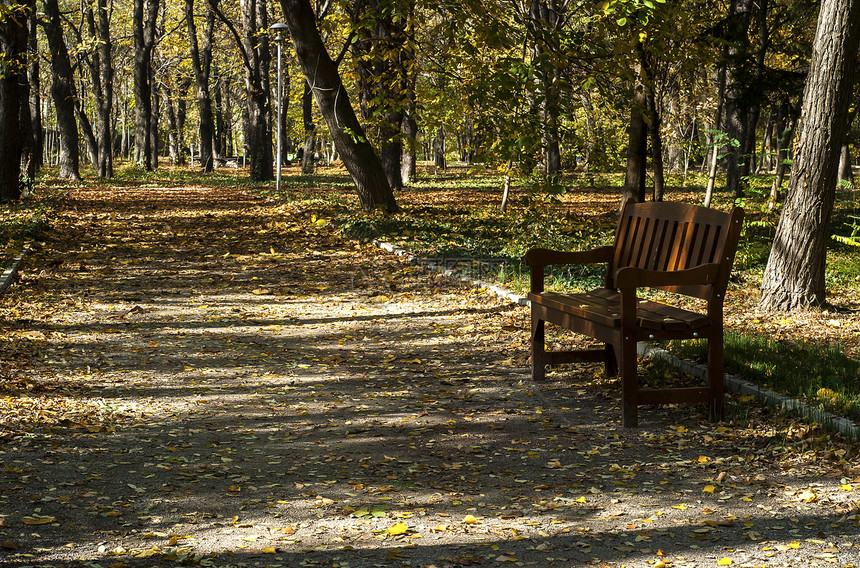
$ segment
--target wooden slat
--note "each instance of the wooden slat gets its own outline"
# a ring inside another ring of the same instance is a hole
[[[530,301],[578,317],[595,321],[612,327],[620,325],[620,293],[606,289],[598,289],[584,294],[559,294],[550,292],[530,295]],[[660,303],[640,299],[637,305],[637,327],[650,330],[671,332],[692,331],[706,327],[712,323],[711,318],[705,315]]]

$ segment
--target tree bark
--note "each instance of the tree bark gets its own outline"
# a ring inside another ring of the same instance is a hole
[[[33,148],[32,166],[34,173],[44,164],[44,131],[42,125],[41,102],[41,91],[40,68],[38,53],[37,26],[37,19],[32,13],[29,18],[28,61],[29,96],[31,131],[34,139]],[[36,5],[34,0],[28,4]]]
[[[21,165],[20,160],[23,146],[22,139],[21,110],[23,105],[28,104],[28,83],[26,62],[28,39],[28,23],[29,11],[22,6],[18,9],[9,11],[0,22],[0,59],[4,72],[0,74],[0,201],[7,202],[19,199],[21,195],[20,181]]]
[[[86,16],[89,36],[98,44],[90,56],[90,71],[96,106],[95,157],[93,164],[98,176],[102,178],[111,178],[113,174],[113,144],[112,127],[113,83],[112,44],[110,29],[110,13],[106,0],[96,0],[97,18],[92,3],[86,5]]]
[[[398,210],[394,196],[378,157],[366,137],[352,107],[334,63],[327,53],[317,27],[313,11],[308,0],[281,0],[282,9],[292,37],[298,59],[321,113],[325,119],[338,152],[354,181],[361,206],[365,211],[381,207],[390,212]]]
[[[202,51],[199,42],[194,13],[194,0],[185,0],[185,13],[189,42],[189,53],[196,83],[196,95],[198,106],[198,130],[200,146],[200,161],[204,172],[211,172],[213,168],[212,150],[213,146],[213,121],[209,85],[212,56],[212,40],[214,28],[214,11],[207,10],[206,27],[203,38]]]
[[[732,145],[727,155],[727,190],[735,195],[741,195],[743,191],[741,180],[744,168],[749,159],[746,155],[750,105],[749,89],[750,85],[749,69],[750,65],[749,29],[753,6],[753,0],[731,0],[727,35],[729,64],[727,70],[727,83],[725,93],[725,110],[726,132],[729,138],[737,141],[737,145]]]
[[[860,42],[860,0],[834,0],[821,3],[809,74],[805,88],[787,200],[781,215],[770,256],[763,276],[761,307],[770,311],[804,309],[824,306],[826,302],[825,275],[827,244],[829,240],[829,221],[833,210],[839,155],[847,127],[845,119],[851,98],[858,46]]]
[[[152,131],[151,127],[152,117],[152,97],[153,91],[151,81],[152,52],[154,48],[156,20],[158,13],[158,0],[134,0],[133,16],[134,58],[133,69],[134,83],[135,115],[135,161],[139,167],[149,171],[153,170],[153,161],[155,157],[152,152],[153,144],[151,139]]]
[[[78,129],[75,117],[75,94],[73,73],[64,37],[57,0],[44,0],[46,20],[43,25],[51,53],[52,79],[51,92],[56,111],[60,142],[60,168],[59,177],[67,179],[80,180],[79,166]]]
[[[622,202],[626,199],[632,199],[637,202],[645,202],[646,171],[647,130],[644,115],[647,106],[645,92],[641,85],[636,86],[631,107],[631,118],[629,130],[629,136],[626,172],[622,198]]]

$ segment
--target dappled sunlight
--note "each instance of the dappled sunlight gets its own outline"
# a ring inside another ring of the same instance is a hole
[[[712,425],[697,405],[641,408],[641,429],[623,430],[616,382],[605,378],[599,365],[566,366],[552,371],[541,385],[527,380],[528,310],[370,247],[341,240],[329,226],[226,190],[125,190],[117,194],[101,191],[75,193],[55,235],[36,253],[12,294],[4,297],[2,350],[6,356],[0,399],[0,534],[10,545],[0,552],[3,565],[144,566],[176,562],[214,566],[463,566],[505,563],[546,566],[713,566],[717,557],[758,565],[792,561],[798,553],[846,563],[856,560],[858,464],[853,448],[733,397],[727,422]]]

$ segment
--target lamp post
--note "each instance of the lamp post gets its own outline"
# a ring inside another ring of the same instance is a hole
[[[276,173],[276,193],[279,193],[281,182],[282,140],[282,103],[283,99],[282,90],[282,45],[285,39],[285,34],[288,30],[288,26],[284,23],[275,23],[270,28],[274,35],[274,40],[277,44],[277,87],[278,109],[277,142]]]

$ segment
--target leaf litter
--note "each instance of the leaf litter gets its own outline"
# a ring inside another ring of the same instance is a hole
[[[528,314],[524,308],[415,266],[367,245],[344,240],[323,220],[238,189],[167,188],[73,190],[54,223],[55,230],[29,259],[19,285],[3,298],[0,457],[0,562],[5,566],[371,566],[723,566],[856,565],[860,556],[860,467],[855,446],[747,400],[735,400],[727,421],[712,425],[698,407],[643,408],[639,430],[621,429],[617,384],[592,365],[561,368],[540,385],[527,379]]]

